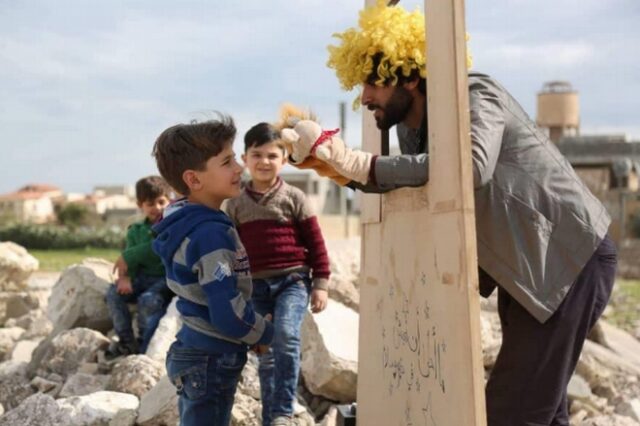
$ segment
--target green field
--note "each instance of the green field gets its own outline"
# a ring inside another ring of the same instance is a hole
[[[617,279],[610,302],[611,309],[611,313],[608,320],[617,326],[632,333],[640,319],[640,280],[633,280]]]
[[[90,249],[49,250],[29,250],[30,254],[37,258],[40,264],[39,270],[44,271],[61,271],[70,265],[79,263],[84,259],[88,257],[94,257],[101,258],[113,262],[120,255],[120,250],[116,249]]]

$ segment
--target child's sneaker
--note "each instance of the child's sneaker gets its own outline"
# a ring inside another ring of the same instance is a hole
[[[111,360],[121,356],[125,356],[139,353],[139,350],[137,342],[122,342],[118,341],[116,342],[112,342],[109,347],[105,352],[105,360]]]

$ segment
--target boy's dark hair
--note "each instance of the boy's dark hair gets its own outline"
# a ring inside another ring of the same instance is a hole
[[[252,147],[258,147],[273,142],[277,142],[277,145],[284,151],[284,146],[281,141],[281,133],[272,125],[266,122],[262,122],[255,125],[247,131],[244,137],[245,153]]]
[[[170,199],[171,192],[171,188],[167,182],[162,177],[153,175],[142,178],[137,181],[135,187],[137,203],[142,203],[146,201],[152,201],[161,196],[165,196]]]
[[[418,86],[419,92],[426,96],[426,80],[420,76],[419,70],[415,69],[412,69],[410,74],[407,76],[402,75],[401,71],[397,71],[398,75],[398,80],[396,85],[400,86],[406,82],[409,82],[414,80],[419,79]],[[373,65],[371,74],[367,77],[366,83],[369,84],[375,85],[379,78],[379,77],[376,71],[383,57],[383,53],[378,53],[372,57]],[[392,83],[392,79],[390,76],[383,84],[388,85]]]
[[[229,115],[218,114],[218,119],[205,121],[200,123],[180,124],[171,127],[162,132],[155,142],[152,154],[155,158],[159,172],[176,191],[183,195],[189,195],[189,189],[182,177],[185,170],[204,170],[206,162],[212,157],[217,155],[226,147],[232,143],[236,135],[236,128],[233,120]]]

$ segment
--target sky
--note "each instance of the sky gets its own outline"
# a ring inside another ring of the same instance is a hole
[[[349,104],[345,138],[350,146],[361,145],[361,114],[349,109],[356,92],[342,92],[332,70],[326,68],[327,46],[333,42],[331,34],[355,25],[363,1],[313,0],[173,1],[161,0],[111,1],[84,0],[26,1],[0,0],[0,194],[13,191],[28,183],[52,183],[67,192],[90,192],[95,185],[133,184],[140,177],[158,172],[150,154],[154,141],[163,129],[177,123],[210,118],[215,110],[233,115],[239,131],[235,149],[240,155],[242,135],[256,122],[275,120],[280,103],[289,102],[313,108],[326,128],[338,128],[339,102]],[[534,117],[536,94],[547,80],[568,80],[580,94],[582,134],[621,133],[640,141],[640,4],[638,0],[483,0],[467,2],[466,21],[474,69],[496,77]],[[403,0],[399,3],[409,10],[422,7],[423,2]]]

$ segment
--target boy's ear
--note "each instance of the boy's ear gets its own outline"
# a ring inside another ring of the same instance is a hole
[[[201,186],[201,182],[196,171],[188,169],[183,172],[182,178],[185,183],[190,191],[198,190]]]
[[[241,158],[244,164],[246,165],[247,163],[247,156],[246,152],[242,154],[241,153]]]
[[[142,202],[138,201],[136,201],[137,207],[141,209],[143,204]]]

